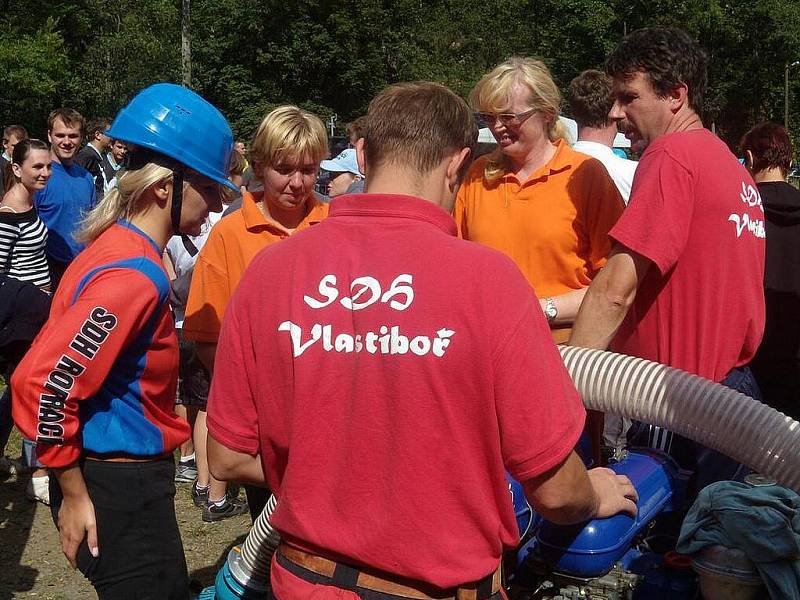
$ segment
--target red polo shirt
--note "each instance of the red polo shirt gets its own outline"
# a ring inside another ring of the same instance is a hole
[[[368,566],[446,588],[481,578],[496,569],[503,549],[517,544],[517,529],[504,470],[525,481],[560,463],[574,447],[583,426],[584,410],[551,338],[549,329],[529,284],[511,260],[497,251],[457,238],[454,220],[440,207],[419,198],[363,194],[338,197],[327,220],[261,252],[250,265],[232,299],[223,324],[208,411],[210,435],[230,449],[261,457],[268,484],[279,498],[272,522],[286,540],[307,550],[353,564]]]
[[[764,331],[765,305],[763,286],[765,243],[764,213],[757,187],[745,169],[722,141],[705,128],[664,135],[652,143],[642,157],[635,178],[628,208],[610,234],[617,241],[654,262],[639,287],[635,300],[611,345],[614,351],[663,363],[720,383],[733,368],[749,363],[757,349]]]

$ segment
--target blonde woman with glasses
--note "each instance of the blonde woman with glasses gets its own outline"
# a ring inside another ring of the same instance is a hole
[[[499,146],[493,153],[475,160],[458,194],[454,213],[461,237],[501,250],[516,262],[538,296],[556,342],[566,342],[586,288],[603,265],[610,250],[608,232],[623,210],[622,199],[601,163],[572,149],[565,138],[565,130],[558,118],[561,96],[546,66],[540,61],[529,58],[513,57],[499,65],[480,80],[470,94],[470,102],[479,119],[489,127]]]

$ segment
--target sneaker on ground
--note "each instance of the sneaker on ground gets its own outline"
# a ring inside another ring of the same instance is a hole
[[[192,487],[191,493],[193,502],[196,507],[203,507],[207,504],[208,500],[208,492],[209,488],[207,487],[203,490],[198,489],[197,480],[195,477]]]
[[[41,502],[43,504],[49,506],[50,504],[49,489],[49,477],[46,475],[39,477],[31,477],[26,487],[26,496],[29,500]]]
[[[197,477],[197,472],[196,463],[194,459],[187,462],[179,462],[176,468],[175,482],[180,483],[192,483]]]
[[[246,501],[233,497],[227,493],[223,505],[218,507],[215,503],[209,502],[203,507],[203,512],[202,519],[206,522],[215,522],[227,518],[243,514],[248,512],[248,506]]]

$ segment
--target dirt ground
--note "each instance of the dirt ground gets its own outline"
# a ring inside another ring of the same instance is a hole
[[[97,598],[91,586],[78,571],[73,570],[61,552],[57,532],[51,518],[49,507],[28,501],[24,493],[27,477],[12,478],[0,482],[0,600],[16,598],[35,598],[45,600],[73,600]],[[246,514],[215,523],[204,523],[201,518],[201,510],[193,505],[190,494],[191,485],[179,483],[176,498],[176,512],[181,531],[190,577],[204,587],[210,585],[231,547],[242,542],[250,527],[250,517]],[[20,453],[20,438],[15,430],[6,449],[6,456],[17,458]]]

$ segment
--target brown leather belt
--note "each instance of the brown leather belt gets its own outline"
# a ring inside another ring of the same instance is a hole
[[[425,583],[393,576],[387,573],[364,569],[357,569],[357,577],[354,582],[356,587],[411,599],[430,600],[484,600],[490,595],[496,594],[501,589],[501,570],[499,566],[495,572],[480,581],[445,590],[439,589]],[[295,565],[324,577],[333,578],[339,563],[320,556],[308,553],[281,542],[278,553]],[[480,598],[478,589],[483,583],[488,593]],[[487,586],[491,578],[491,587]]]
[[[83,457],[88,460],[97,461],[122,462],[126,463],[151,462],[161,460],[171,456],[171,453],[164,453],[160,455],[136,457],[136,456],[113,453],[105,454],[94,454],[84,452]]]

